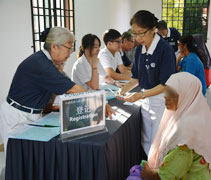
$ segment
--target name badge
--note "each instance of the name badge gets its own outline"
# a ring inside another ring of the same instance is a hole
[[[175,42],[169,42],[169,45],[174,46],[175,44]]]
[[[154,68],[156,67],[156,63],[151,63],[151,67]]]

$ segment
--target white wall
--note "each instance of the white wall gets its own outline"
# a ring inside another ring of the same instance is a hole
[[[33,52],[32,45],[32,34],[31,21],[30,0],[0,0],[0,39],[0,88],[0,101],[4,100],[7,95],[13,76],[18,65],[24,58],[28,56]]]
[[[21,60],[33,52],[31,47],[32,43],[32,34],[30,8],[30,1],[26,0],[0,0],[0,24],[1,22],[0,29],[0,102],[6,98],[12,79],[14,73],[17,67]],[[0,139],[0,145],[2,142],[1,137]]]
[[[151,12],[159,19],[161,19],[162,11],[162,0],[133,0],[131,1],[132,7],[132,14],[136,13],[139,10],[147,10]]]
[[[80,44],[81,39],[84,35],[89,33],[96,34],[101,40],[102,47],[104,47],[104,44],[102,40],[102,35],[105,30],[112,28],[117,30],[121,32],[127,31],[130,27],[129,23],[131,16],[131,0],[87,0],[76,0],[75,3],[75,21],[76,41],[77,39],[76,47],[76,51],[78,51]],[[70,77],[71,73],[72,64],[76,61],[77,57],[77,53],[73,53],[64,70]]]

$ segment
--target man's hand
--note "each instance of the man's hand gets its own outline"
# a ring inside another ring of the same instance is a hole
[[[115,84],[116,86],[121,87],[121,88],[125,86],[126,83],[124,83],[116,81]]]
[[[116,115],[115,111],[111,108],[109,104],[106,104],[106,117],[110,117],[108,118],[112,119],[112,114]]]

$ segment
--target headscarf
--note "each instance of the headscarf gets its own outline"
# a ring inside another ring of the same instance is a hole
[[[209,164],[211,170],[211,157],[211,111],[202,93],[202,86],[200,80],[196,77],[187,72],[182,72],[171,75],[171,76],[165,84],[170,87],[177,92],[179,96],[177,110],[175,111],[171,111],[166,109],[163,116],[157,133],[152,145],[150,149],[148,161],[150,167],[157,169],[162,162],[166,154],[177,146],[187,145],[189,149],[193,149],[195,153],[203,156]]]

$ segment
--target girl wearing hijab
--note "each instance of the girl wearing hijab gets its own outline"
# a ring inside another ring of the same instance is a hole
[[[166,83],[167,87],[165,91],[165,99],[166,109],[159,128],[149,153],[148,164],[144,162],[144,168],[141,173],[141,177],[144,179],[155,180],[209,180],[211,179],[210,171],[211,167],[211,145],[210,141],[211,133],[211,111],[202,93],[202,88],[201,83],[198,78],[187,72],[183,72],[172,75]]]

